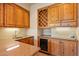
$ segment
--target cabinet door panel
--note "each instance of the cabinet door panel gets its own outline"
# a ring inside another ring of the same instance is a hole
[[[63,21],[64,20],[63,16],[64,18],[64,4],[59,4],[58,8],[59,6],[59,21]]]
[[[0,25],[2,28],[3,24],[3,20],[4,22],[3,16],[4,12],[3,14],[4,9],[3,8],[3,4],[0,3]]]
[[[76,48],[76,42],[74,41],[64,41],[64,55],[67,56],[75,56],[76,54],[76,50],[77,46]]]
[[[31,27],[30,26],[30,24],[29,13],[28,11],[22,11],[25,13],[23,15],[24,19],[23,17],[24,22],[24,26],[27,28]]]
[[[34,39],[32,38],[28,38],[29,42],[30,45],[34,45]]]
[[[55,39],[52,39],[51,42],[51,53],[52,55],[56,55],[59,56],[60,54],[60,41]]]
[[[15,13],[16,23],[16,27],[24,27],[24,23],[23,16],[23,10],[19,7],[15,5]]]
[[[65,26],[68,27],[66,26],[71,27],[76,27],[77,25],[77,4],[70,3],[66,3],[64,4],[60,4],[59,9],[59,18],[61,26]]]
[[[49,6],[48,13],[49,11],[48,16],[49,22],[49,26],[59,26],[60,25],[59,22],[58,15],[59,17],[58,12],[58,6],[54,6],[54,7],[51,6],[50,8]]]
[[[5,26],[15,26],[15,22],[14,15],[14,8],[13,4],[5,4]]]
[[[74,4],[69,4],[71,3],[67,4],[64,4],[64,20],[67,20],[65,21],[70,20],[74,20],[74,12],[75,14],[74,9]]]

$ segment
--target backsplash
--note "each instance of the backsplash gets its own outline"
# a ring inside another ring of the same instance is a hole
[[[0,28],[0,40],[3,39],[7,39],[5,40],[9,39],[13,39],[15,36],[15,30],[16,32],[16,36],[18,37],[23,36],[21,37],[26,36],[26,29],[22,28]]]
[[[52,28],[51,31],[51,36],[53,37],[66,39],[74,39],[72,38],[77,39],[76,30],[76,28],[64,27],[58,28],[60,27],[56,28]]]
[[[46,35],[51,36],[51,29],[50,28],[47,28],[43,29],[39,29],[39,34],[42,35]]]
[[[48,29],[43,29],[44,31],[44,33],[41,31],[43,30],[39,30],[39,35],[44,34],[45,34],[45,35],[49,34],[47,35],[52,34],[49,36],[56,38],[71,39],[77,39],[76,30],[76,28],[68,27],[56,27]],[[51,30],[51,31],[50,32],[50,30]],[[49,32],[50,33],[48,33],[48,32]]]

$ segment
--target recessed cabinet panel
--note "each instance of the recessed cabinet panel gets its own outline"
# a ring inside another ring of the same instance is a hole
[[[4,9],[3,8],[3,4],[0,4],[0,24],[1,28],[3,25],[3,21],[4,21],[3,17],[3,13]]]
[[[30,17],[28,16],[30,16],[28,11],[23,11],[23,15],[24,25],[27,29],[28,28],[30,27]]]
[[[23,16],[23,12],[21,8],[16,6],[15,5],[15,10],[16,22],[16,27],[24,27],[24,23]]]
[[[60,16],[58,14],[59,10],[58,12],[59,8],[58,6],[52,6],[48,8],[48,17],[49,23],[48,21],[50,27],[51,26],[59,26],[60,25],[59,22],[60,22],[58,18]]]
[[[59,4],[58,8],[59,6],[59,21],[63,21],[64,20],[63,16],[64,18],[64,4]]]
[[[14,16],[15,18],[14,11],[14,5],[12,4],[5,4],[5,26],[8,26],[15,27],[15,19]]]
[[[59,57],[60,53],[60,41],[59,40],[51,39],[51,54],[54,55],[58,55]]]
[[[74,41],[65,41],[64,44],[64,56],[76,56],[77,54],[75,53],[77,53],[76,49],[77,51],[76,42]]]
[[[70,3],[66,4],[64,4],[64,18],[63,16],[64,20],[73,20],[74,18],[74,4]]]

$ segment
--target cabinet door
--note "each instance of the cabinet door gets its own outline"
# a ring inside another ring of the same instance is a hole
[[[63,16],[64,20],[68,21],[66,20],[70,21],[74,21],[74,16],[75,16],[77,15],[73,15],[77,12],[76,11],[75,7],[76,9],[75,4],[71,3],[66,3],[68,4],[64,4],[64,18]]]
[[[60,54],[60,41],[55,39],[51,39],[51,54],[54,55],[59,56]]]
[[[60,26],[59,20],[58,17],[59,15],[58,14],[59,10],[58,12],[59,9],[57,5],[55,6],[50,6],[48,9],[48,14],[49,26]]]
[[[24,21],[23,16],[23,12],[22,8],[19,7],[15,5],[15,13],[16,23],[16,27],[24,27]]]
[[[29,43],[30,45],[34,45],[34,40],[31,36],[29,39],[28,37]]]
[[[25,12],[23,14],[24,26],[27,28],[31,27],[30,26],[30,22],[29,15],[30,17],[29,12],[30,11],[24,11],[26,10],[22,11]]]
[[[77,4],[71,3],[68,4],[68,3],[64,4],[60,4],[59,7],[59,16],[60,24],[61,26],[70,27],[76,27],[77,25]]]
[[[76,42],[74,41],[64,41],[64,56],[76,56],[77,54],[76,50],[77,50]]]
[[[4,12],[3,14],[4,8],[3,10],[3,5],[4,4],[0,3],[0,25],[2,28],[4,19],[3,20],[4,16],[3,18],[4,14],[3,16]]]
[[[59,6],[59,21],[63,21],[64,20],[63,16],[64,18],[64,4],[59,4],[58,8]]]
[[[14,11],[14,5],[12,4],[5,4],[5,26],[9,26],[14,27],[15,26],[15,22]]]

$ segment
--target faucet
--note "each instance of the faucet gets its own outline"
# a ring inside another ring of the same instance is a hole
[[[15,29],[14,34],[14,38],[17,38],[17,31]]]

